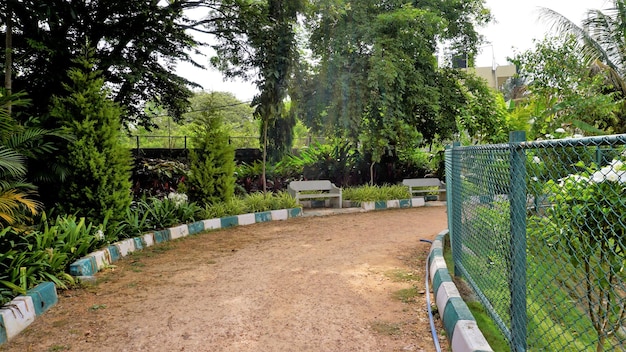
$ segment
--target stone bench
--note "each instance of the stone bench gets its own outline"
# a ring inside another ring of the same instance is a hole
[[[306,181],[291,181],[288,186],[288,191],[291,196],[295,198],[299,204],[301,200],[308,199],[314,199],[325,198],[338,199],[338,207],[342,208],[342,189],[334,185],[328,180],[310,180]]]

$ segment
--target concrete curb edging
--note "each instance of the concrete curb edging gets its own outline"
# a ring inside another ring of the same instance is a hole
[[[95,273],[104,268],[111,265],[116,261],[135,251],[157,244],[185,237],[191,234],[195,234],[203,231],[230,227],[235,226],[240,226],[275,220],[283,220],[294,217],[302,216],[303,213],[302,208],[285,209],[265,212],[251,213],[199,221],[193,223],[180,225],[162,230],[144,234],[135,238],[125,239],[112,244],[105,248],[88,254],[84,257],[70,264],[70,275],[84,281],[93,281]]]
[[[463,300],[450,275],[445,262],[443,255],[445,237],[449,232],[447,229],[437,235],[431,246],[428,258],[428,263],[430,280],[432,284],[432,290],[438,310],[440,315],[453,352],[494,352],[488,343],[479,329],[474,318],[466,304]]]
[[[160,243],[199,233],[203,231],[233,226],[244,225],[275,220],[285,220],[289,218],[303,216],[302,208],[291,208],[265,212],[245,214],[222,218],[210,219],[182,225],[141,235],[137,237],[122,240],[87,255],[71,264],[69,270],[71,275],[82,281],[95,281],[94,274],[131,253]],[[17,335],[33,322],[36,317],[44,313],[58,302],[56,287],[53,282],[44,282],[27,291],[26,295],[21,295],[15,298],[10,302],[0,307],[0,346]]]
[[[424,197],[417,197],[410,199],[393,200],[381,201],[370,201],[361,203],[361,208],[367,211],[374,210],[378,210],[394,208],[405,208],[418,207],[425,206],[425,202]]]
[[[10,302],[0,307],[0,346],[17,335],[34,321],[37,316],[41,315],[58,302],[58,298],[55,285],[51,282],[43,282],[32,289],[27,291],[26,295],[21,295],[15,298]]]

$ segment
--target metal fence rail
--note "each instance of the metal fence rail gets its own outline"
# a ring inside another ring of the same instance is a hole
[[[464,277],[507,338],[513,351],[603,351],[626,350],[626,286],[625,282],[626,244],[626,135],[525,142],[523,134],[512,132],[510,144],[463,147],[456,145],[446,149],[446,178],[448,190],[448,209],[455,274]]]

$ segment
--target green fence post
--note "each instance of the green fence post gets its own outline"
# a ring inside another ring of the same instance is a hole
[[[509,140],[511,148],[510,165],[511,188],[510,192],[510,214],[511,224],[510,269],[511,319],[511,350],[515,352],[522,352],[527,350],[527,321],[526,278],[526,178],[525,152],[519,145],[526,140],[525,132],[521,131],[510,132]]]
[[[452,158],[451,160],[452,145],[446,145],[444,154],[445,168],[446,199],[447,219],[449,234],[447,235],[451,236],[450,234],[452,231],[452,220],[453,222],[452,213],[452,180],[451,176],[452,172]]]
[[[459,263],[461,262],[462,248],[462,229],[461,217],[462,213],[462,199],[461,166],[461,160],[457,156],[461,155],[460,146],[460,142],[454,142],[450,152],[452,173],[451,178],[451,194],[447,201],[452,203],[452,218],[450,238],[454,265],[454,274],[457,278],[461,274],[461,270],[458,270]]]

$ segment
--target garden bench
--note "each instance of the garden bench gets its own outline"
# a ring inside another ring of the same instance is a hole
[[[297,202],[299,202],[304,199],[327,198],[338,198],[339,209],[342,207],[342,189],[334,185],[328,180],[311,180],[307,181],[291,181],[288,186],[288,191],[291,196],[295,198]]]
[[[439,194],[447,192],[444,185],[438,178],[417,178],[413,179],[403,179],[402,184],[409,187],[409,191],[411,196],[418,195],[426,195],[433,192],[438,192]]]

